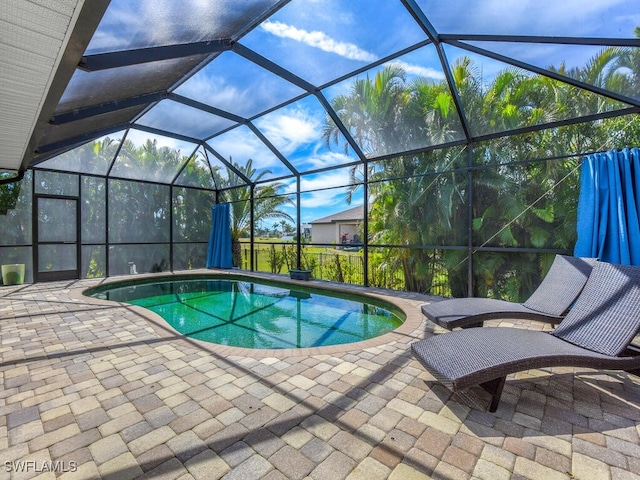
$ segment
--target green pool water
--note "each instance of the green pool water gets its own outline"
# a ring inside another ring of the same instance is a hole
[[[183,279],[127,284],[121,286],[99,287],[86,293],[90,296],[142,306],[160,315],[177,331],[191,338],[218,344],[249,348],[264,349],[302,348],[351,343],[375,337],[391,331],[401,325],[404,319],[402,313],[391,304],[387,305],[363,296],[344,295],[331,292],[320,292],[305,288],[297,288],[292,285],[239,280],[215,279]]]

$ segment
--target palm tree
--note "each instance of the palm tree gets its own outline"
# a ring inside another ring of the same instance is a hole
[[[289,225],[286,220],[281,220],[280,223],[280,225],[282,229],[282,233],[283,237],[287,232],[287,228],[289,227]]]
[[[462,138],[463,134],[460,120],[456,111],[452,94],[445,82],[439,82],[435,83],[430,80],[419,78],[412,82],[409,87],[410,101],[407,107],[407,113],[408,123],[414,132],[413,136],[422,139],[423,145],[435,145],[442,144]]]
[[[622,69],[626,74],[626,81],[629,88],[621,93],[637,98],[640,96],[640,52],[638,48],[621,48],[612,71],[616,72]],[[635,27],[634,32],[635,36],[640,39],[640,27]]]
[[[441,175],[437,171],[449,169],[455,153],[449,150],[415,155],[403,155],[387,160],[379,167],[370,167],[369,175],[370,211],[369,234],[372,242],[397,246],[436,245],[446,235],[452,236],[452,229],[464,233],[463,223],[452,220],[463,204],[464,193],[460,191],[459,182],[465,178],[453,174]],[[397,66],[391,65],[379,71],[373,79],[359,79],[355,81],[350,94],[337,97],[332,104],[354,138],[365,151],[374,154],[382,154],[411,150],[418,138],[434,143],[450,140],[460,135],[460,121],[454,110],[452,97],[445,84],[419,80],[409,85],[405,81],[405,72]],[[415,291],[428,291],[432,286],[439,255],[433,250],[422,250],[396,247],[374,257],[374,263],[384,264],[391,271],[403,271],[405,289]],[[363,172],[356,167],[350,171],[351,184],[347,194],[348,202],[362,183]],[[333,124],[327,120],[324,132],[325,142],[329,145],[338,143],[339,137]],[[371,283],[387,282],[379,276]]]
[[[251,184],[240,184],[240,179],[231,168],[226,167],[226,177],[222,177],[219,172],[213,172],[217,179],[216,183],[223,189],[222,199],[231,205],[232,221],[231,231],[234,266],[242,266],[240,239],[249,235],[252,227],[251,200],[253,195],[253,220],[256,224],[269,219],[280,219],[293,221],[292,217],[287,213],[281,210],[282,206],[293,204],[289,197],[278,194],[284,184],[278,183],[273,183],[261,185],[256,185],[264,176],[272,173],[267,169],[257,171],[253,166],[252,158],[248,160],[244,166],[230,160],[234,168],[251,181]]]
[[[369,235],[373,243],[413,247],[421,245],[463,246],[470,242],[477,246],[558,249],[570,250],[575,242],[575,217],[578,193],[577,158],[520,164],[523,160],[563,156],[570,152],[598,150],[627,138],[635,145],[640,134],[640,127],[623,117],[601,122],[591,122],[490,140],[473,146],[474,164],[480,168],[471,172],[474,199],[468,198],[466,171],[454,169],[467,166],[455,160],[466,157],[464,148],[410,155],[401,153],[412,150],[415,137],[434,145],[461,138],[460,122],[447,83],[418,79],[407,86],[404,72],[396,67],[386,67],[372,79],[356,79],[349,94],[336,97],[331,104],[356,141],[368,157],[400,152],[399,156],[369,164]],[[474,135],[507,132],[520,128],[583,116],[623,107],[621,103],[542,75],[529,74],[511,67],[499,73],[489,85],[484,86],[480,70],[469,57],[460,57],[451,68],[452,74],[464,115]],[[474,256],[473,289],[475,294],[500,297],[518,301],[527,296],[538,281],[550,256],[532,253],[516,254],[489,251]],[[407,289],[427,292],[435,280],[431,272],[439,265],[449,267],[449,289],[454,296],[466,294],[465,250],[447,250],[439,254],[427,249],[398,248],[386,250],[385,262],[403,270]],[[551,70],[595,86],[633,96],[640,90],[640,54],[635,48],[605,48],[582,68],[566,71],[563,65]],[[360,165],[351,169],[347,201],[363,183],[364,173]],[[340,132],[327,120],[323,136],[327,145],[340,145]],[[472,202],[472,240],[467,239],[467,203]]]
[[[369,79],[356,79],[349,94],[336,97],[332,102],[332,106],[350,133],[358,142],[363,151],[370,156],[390,153],[401,150],[402,145],[406,138],[405,132],[401,124],[402,120],[402,109],[408,98],[405,86],[405,73],[399,66],[391,65],[379,71],[373,80]],[[327,118],[323,132],[323,136],[327,145],[338,144],[340,140],[340,132],[334,123]]]

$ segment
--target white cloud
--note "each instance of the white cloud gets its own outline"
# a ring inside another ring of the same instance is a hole
[[[231,120],[211,114],[207,112],[187,106],[171,100],[163,100],[146,113],[137,123],[167,131],[197,138],[205,138],[233,124]]]
[[[230,157],[236,163],[243,164],[249,159],[253,159],[253,166],[259,170],[267,168],[271,170],[276,175],[282,174],[284,170],[288,171],[276,156],[246,127],[239,127],[212,139],[208,141],[212,148],[222,155],[227,161]]]
[[[255,121],[256,125],[264,134],[286,157],[290,157],[291,161],[299,170],[306,171],[324,167],[343,164],[354,159],[341,152],[327,150],[322,141],[323,118],[316,114],[309,113],[306,109],[296,108],[291,108],[284,111],[267,115]],[[299,153],[307,149],[305,154]]]
[[[317,174],[302,176],[300,189],[303,195],[311,195],[319,192],[309,192],[310,190],[327,189],[334,189],[322,191],[333,192],[327,195],[331,197],[344,194],[344,188],[349,182],[349,177],[347,169],[338,169]],[[296,193],[296,179],[285,180],[284,193]]]
[[[325,151],[320,153],[315,152],[311,155],[304,159],[305,160],[303,164],[304,170],[308,171],[325,167],[344,164],[352,161],[355,159],[348,156],[341,152],[329,151]]]
[[[445,77],[442,71],[437,70],[432,68],[411,64],[397,59],[387,63],[390,65],[396,65],[403,69],[407,74],[422,77],[428,78],[436,80],[444,80]]]
[[[328,190],[309,193],[304,195],[301,202],[301,221],[304,223],[310,223],[315,220],[355,207],[363,204],[362,190],[355,193],[351,203],[347,203],[344,189],[338,190]]]
[[[286,155],[296,151],[300,146],[309,144],[318,141],[321,135],[321,120],[300,109],[291,109],[285,112],[270,114],[256,121],[256,125],[272,143]]]
[[[307,193],[302,195],[301,206],[302,209],[328,208],[336,205],[340,205],[341,209],[333,209],[338,211],[344,209],[349,208],[346,203],[345,189],[341,189],[337,190],[324,190]],[[318,218],[332,214],[327,212],[327,210],[318,212]]]
[[[308,31],[301,29],[276,21],[268,21],[261,24],[260,27],[269,33],[282,38],[288,38],[318,49],[335,54],[348,59],[366,62],[372,62],[377,59],[376,55],[366,51],[351,43],[338,41],[319,31]]]
[[[183,95],[222,109],[232,107],[238,104],[244,104],[252,100],[245,91],[241,91],[235,85],[231,85],[221,77],[200,75],[196,75],[175,90],[177,94]]]
[[[350,205],[346,201],[347,185],[349,181],[348,169],[345,168],[301,177],[301,223],[307,223],[343,210],[362,204],[362,189],[357,190]],[[284,193],[296,193],[296,179],[285,180]]]

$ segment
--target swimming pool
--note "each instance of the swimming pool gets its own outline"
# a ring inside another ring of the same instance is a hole
[[[187,337],[222,345],[259,349],[303,348],[345,344],[369,339],[389,332],[400,326],[405,318],[401,310],[393,305],[374,298],[308,288],[295,285],[254,279],[173,277],[168,279],[122,283],[90,289],[85,294],[96,298],[128,303],[146,308],[158,314],[176,330]]]

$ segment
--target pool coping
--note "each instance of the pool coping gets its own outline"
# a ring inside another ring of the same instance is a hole
[[[117,276],[98,279],[96,285],[87,285],[70,289],[69,294],[74,300],[96,305],[126,308],[145,319],[156,334],[162,338],[180,339],[196,345],[200,348],[224,356],[250,357],[255,359],[274,358],[278,359],[292,357],[342,354],[386,345],[408,337],[413,337],[417,340],[424,337],[413,334],[424,323],[420,306],[428,302],[428,297],[417,299],[402,298],[399,294],[403,293],[369,287],[315,280],[294,280],[282,275],[240,270],[199,269],[182,271],[138,274],[134,276]],[[143,307],[115,301],[98,299],[84,295],[85,291],[96,287],[136,280],[197,276],[210,275],[218,277],[231,276],[238,276],[307,287],[312,287],[327,291],[360,295],[391,303],[401,310],[406,318],[402,325],[392,331],[370,339],[351,343],[318,347],[279,349],[256,349],[223,345],[194,339],[181,334],[159,315]]]

